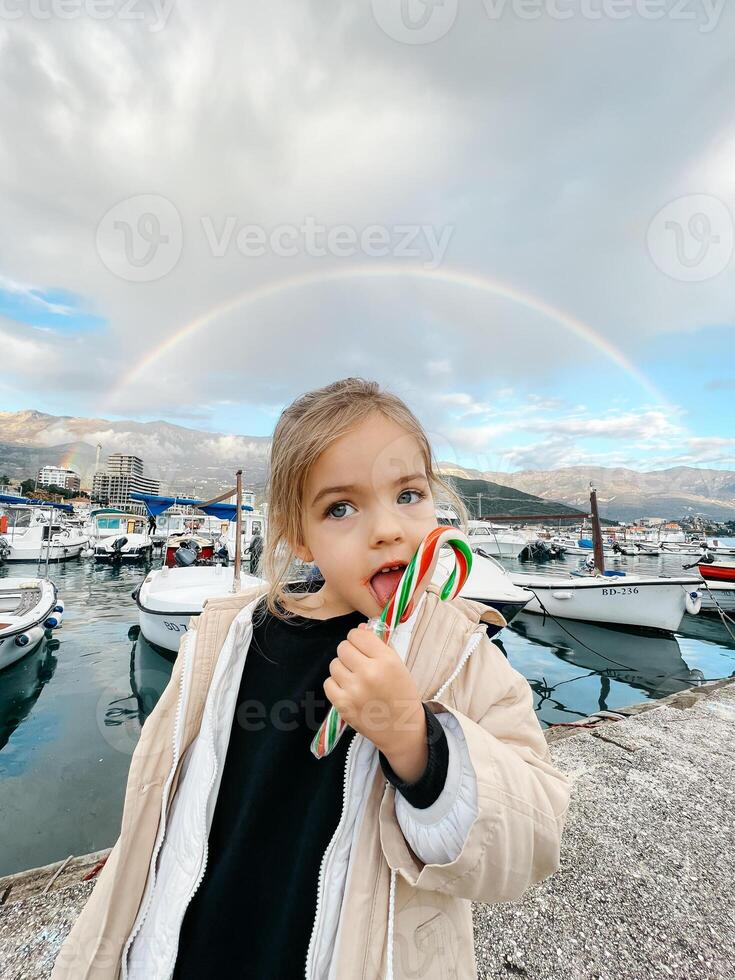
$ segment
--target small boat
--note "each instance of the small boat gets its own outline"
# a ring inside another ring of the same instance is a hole
[[[470,520],[468,524],[468,537],[471,547],[481,547],[486,554],[498,558],[518,558],[527,545],[527,539],[516,532],[504,528],[496,527],[486,521]]]
[[[58,598],[56,586],[48,579],[5,578],[0,581],[0,670],[9,666],[38,647],[45,635],[45,629],[54,628],[60,624],[63,617],[63,605]]]
[[[529,539],[517,558],[522,561],[530,561],[538,563],[554,560],[562,559],[566,553],[562,546],[554,543],[547,539],[541,538]]]
[[[147,526],[147,519],[140,515],[105,509],[92,515],[93,534],[91,543],[92,555],[97,563],[112,564],[129,563],[142,560],[150,560],[152,556],[153,546]]]
[[[260,584],[263,580],[241,572],[242,552],[235,554],[234,566],[219,562],[216,554],[206,563],[197,560],[197,544],[190,535],[187,540],[193,547],[178,546],[172,553],[173,567],[166,562],[163,567],[150,572],[132,594],[139,609],[140,631],[148,642],[164,650],[177,653],[181,637],[188,631],[190,618],[199,615],[208,599],[224,596]],[[207,515],[231,522],[233,553],[237,540],[244,541],[243,525],[252,512],[252,506],[242,504],[242,470],[236,473],[236,487],[209,501],[170,497],[134,492],[131,496],[145,504],[149,514],[157,516],[177,504],[197,508]],[[226,557],[230,541],[221,539],[218,543],[222,557]],[[222,502],[234,495],[236,504]]]
[[[709,581],[700,582],[699,590],[701,598],[701,612],[718,614],[723,612],[729,615],[735,614],[735,583]]]
[[[77,558],[87,543],[87,537],[78,526],[64,522],[62,515],[72,513],[73,509],[70,505],[37,500],[10,495],[0,495],[0,506],[3,510],[3,526],[7,529],[0,534],[0,542],[4,543],[5,562],[56,562]]]
[[[735,583],[735,561],[721,561],[707,562],[703,561],[698,564],[698,568],[701,575],[705,580],[709,581],[729,583]]]
[[[610,625],[630,626],[672,632],[677,630],[686,611],[696,615],[699,605],[701,580],[693,576],[661,577],[618,574],[612,575],[591,575],[545,576],[515,573],[510,573],[513,583],[532,592],[533,596],[525,611],[554,617]]]
[[[215,554],[215,543],[213,539],[200,534],[189,534],[171,535],[166,541],[163,564],[169,568],[178,567],[189,567],[193,565],[204,565],[213,563]]]
[[[234,568],[217,564],[208,566],[196,565],[189,567],[164,567],[149,572],[142,583],[132,594],[138,607],[140,630],[148,642],[170,652],[177,652],[181,637],[188,631],[190,618],[201,613],[205,602],[212,598],[223,597],[233,592]],[[259,584],[262,580],[241,572],[240,577],[240,591]]]

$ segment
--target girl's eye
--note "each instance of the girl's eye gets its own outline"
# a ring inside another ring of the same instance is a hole
[[[337,520],[344,519],[348,514],[344,512],[344,508],[350,508],[354,511],[351,504],[344,502],[339,502],[332,505],[327,509],[326,514],[327,516]],[[334,513],[337,511],[342,511],[338,513]]]
[[[398,500],[399,503],[417,503],[419,500],[424,499],[425,495],[422,491],[413,489],[405,490],[399,495]],[[401,500],[405,495],[415,494],[417,498],[416,500]]]

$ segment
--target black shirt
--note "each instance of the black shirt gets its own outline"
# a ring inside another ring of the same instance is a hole
[[[263,619],[262,604],[254,614],[254,636],[244,666],[229,743],[210,832],[206,871],[182,921],[174,980],[199,980],[203,977],[293,980],[303,977],[316,906],[318,879],[322,856],[335,831],[342,812],[345,760],[354,732],[349,726],[331,753],[318,761],[309,746],[330,705],[322,688],[338,644],[367,617],[358,612],[323,620],[299,618],[287,623],[266,613]],[[397,779],[381,752],[380,759],[384,774],[414,806],[427,807],[439,796],[446,778],[448,751],[442,725],[427,710],[429,764],[422,778],[409,786]]]

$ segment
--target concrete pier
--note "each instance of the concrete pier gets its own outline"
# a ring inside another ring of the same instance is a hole
[[[586,725],[547,730],[554,763],[573,780],[572,799],[564,837],[560,871],[512,904],[473,906],[479,978],[546,980],[705,980],[731,980],[735,975],[735,680],[730,678],[588,720]],[[81,880],[106,852],[70,860],[54,880],[62,863],[0,879],[0,977],[4,980],[33,980],[48,977],[58,949],[94,884]]]

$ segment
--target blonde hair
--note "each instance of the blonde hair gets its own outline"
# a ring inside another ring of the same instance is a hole
[[[269,584],[266,600],[267,610],[276,617],[286,620],[294,617],[280,603],[294,557],[293,543],[303,543],[303,497],[309,472],[320,455],[332,444],[375,412],[381,413],[414,437],[419,445],[432,494],[436,502],[450,503],[456,511],[465,530],[467,526],[467,511],[457,492],[441,478],[425,431],[413,413],[399,397],[380,388],[378,383],[350,377],[302,395],[283,411],[274,430],[270,458],[270,470],[266,490],[268,502],[267,529],[259,572]]]

